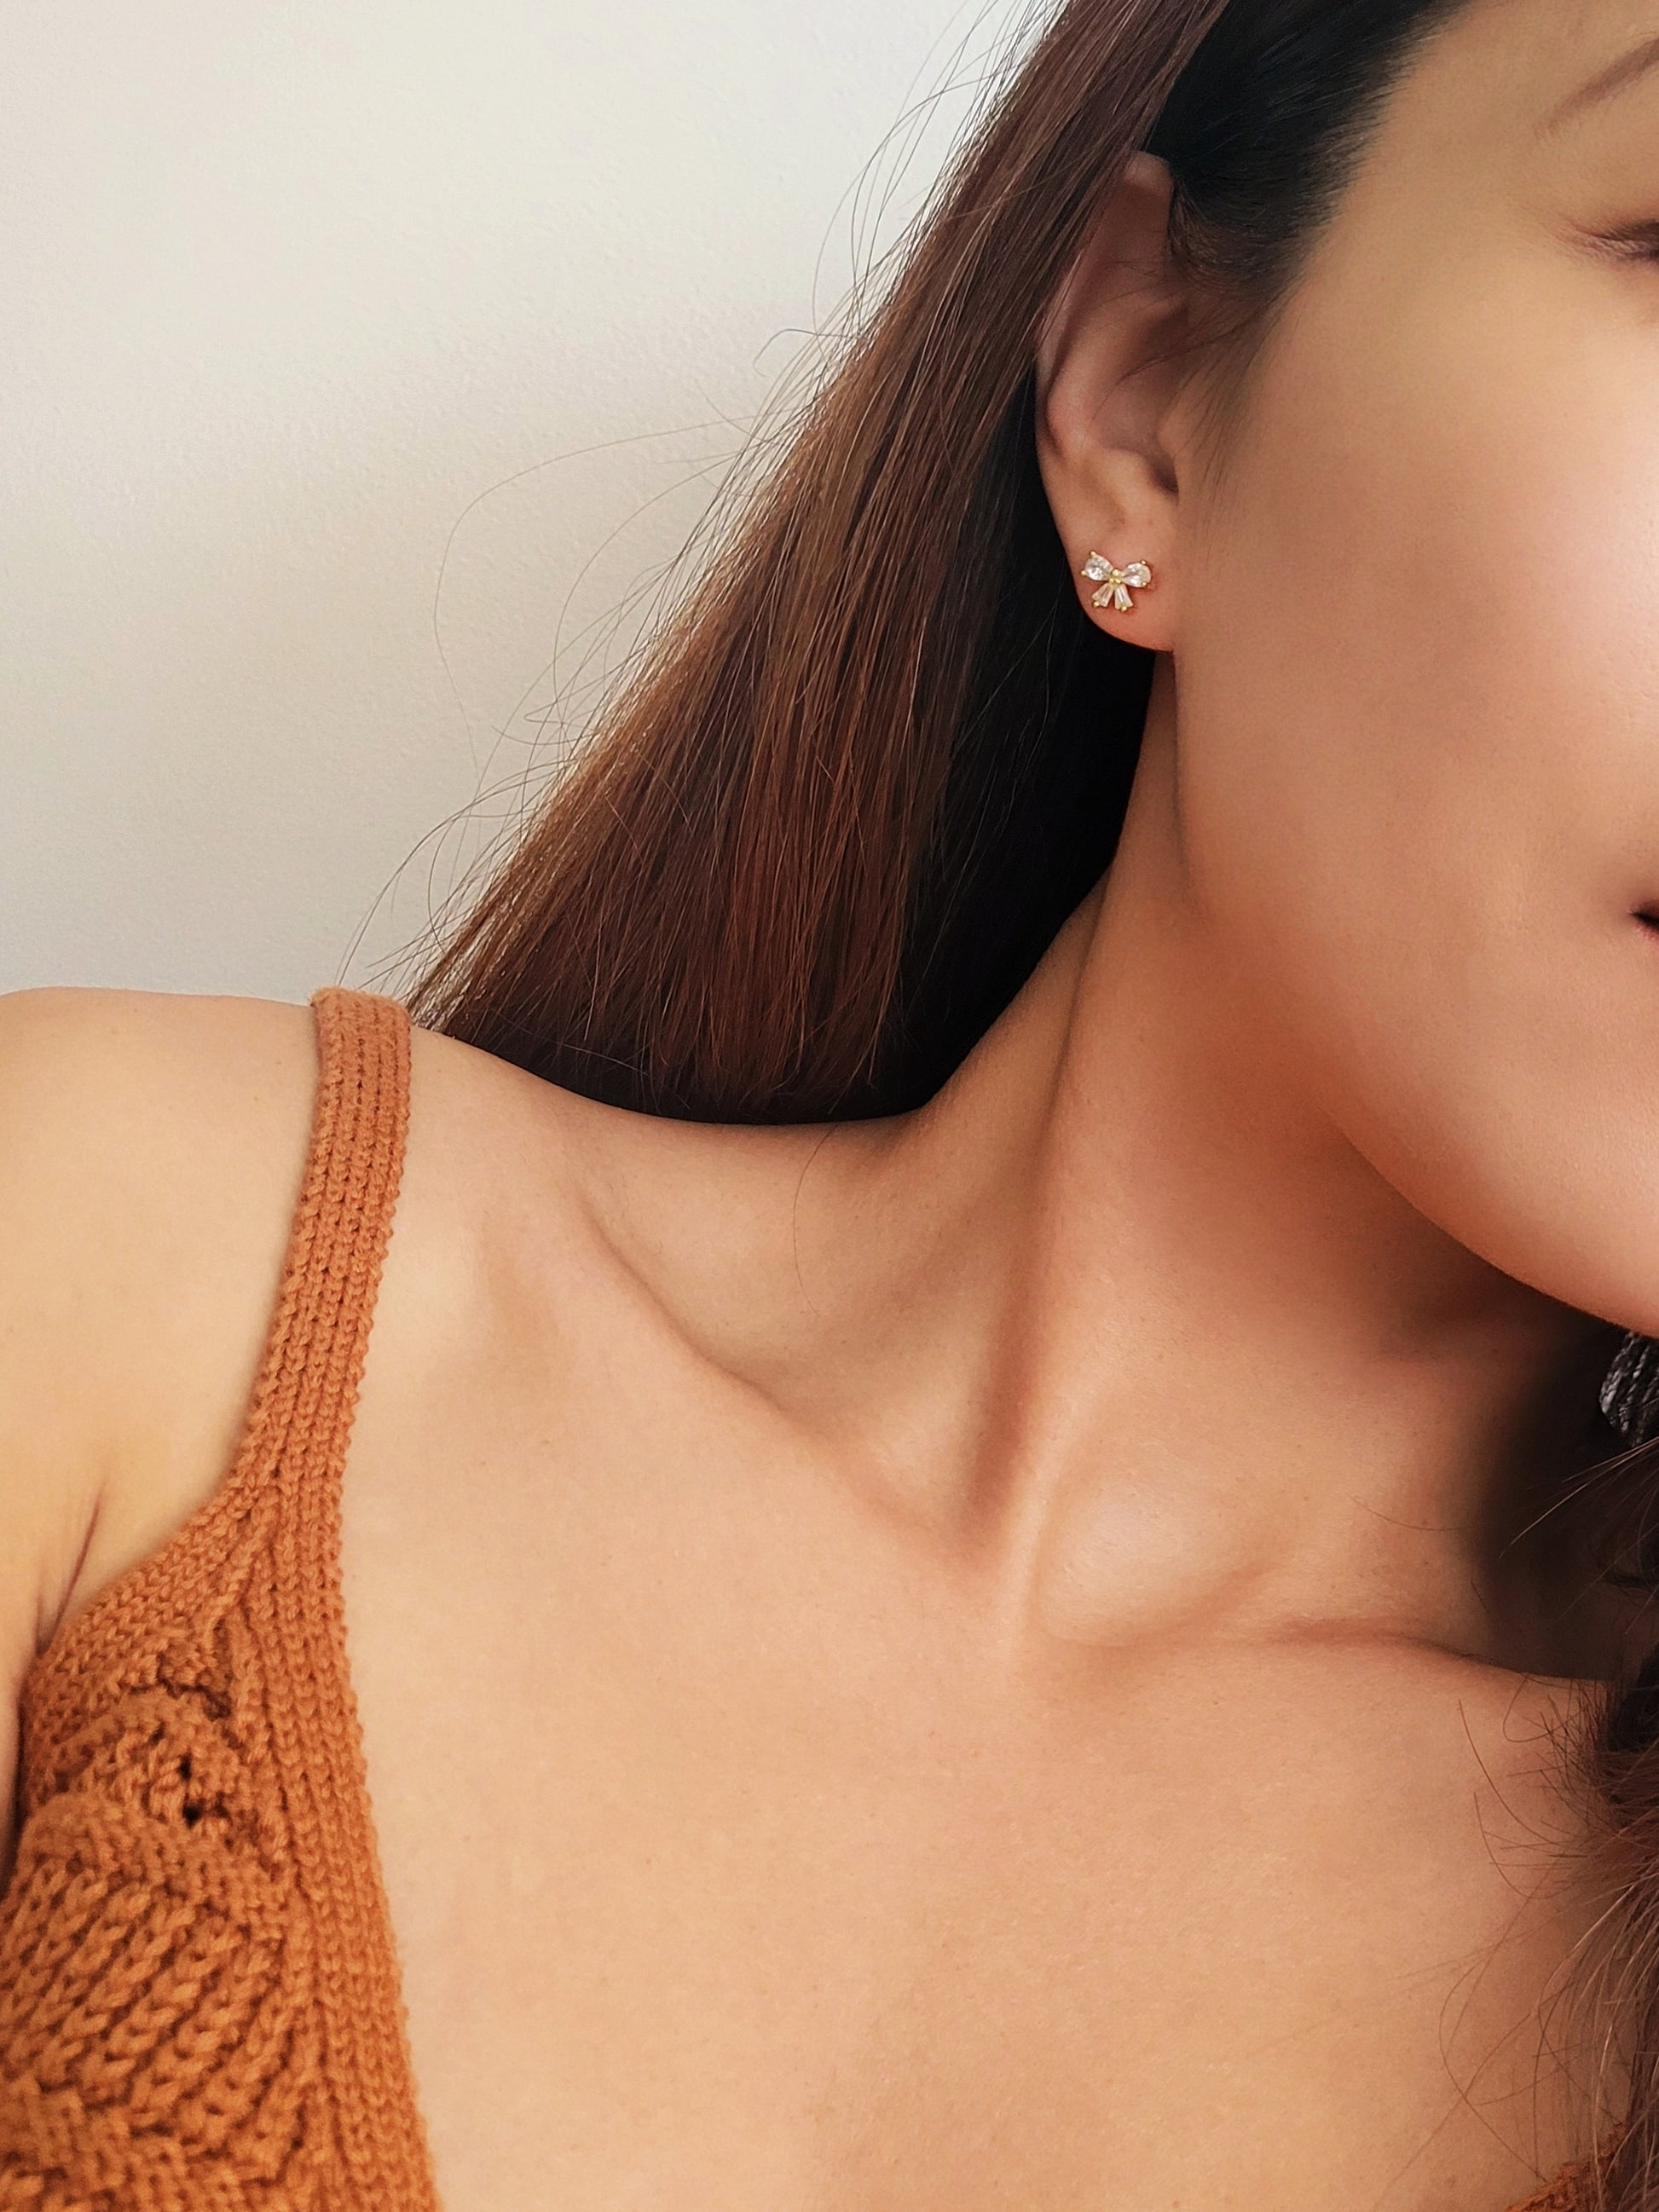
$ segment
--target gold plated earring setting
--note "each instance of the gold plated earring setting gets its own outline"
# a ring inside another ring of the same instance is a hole
[[[1086,579],[1103,586],[1093,597],[1092,605],[1097,609],[1104,609],[1109,602],[1118,611],[1132,612],[1135,610],[1131,591],[1146,589],[1153,582],[1152,568],[1145,562],[1137,562],[1121,570],[1099,554],[1092,551],[1081,573]]]

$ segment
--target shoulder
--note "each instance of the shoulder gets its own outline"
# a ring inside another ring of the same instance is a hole
[[[32,1644],[45,1639],[86,1565],[90,1530],[114,1547],[179,1511],[167,1485],[206,1478],[236,1419],[256,1360],[303,1169],[315,1079],[314,1023],[308,1006],[253,999],[63,988],[0,995],[0,1508],[13,1586],[0,1592],[14,1636],[25,1616]]]
[[[113,1304],[149,1288],[185,1249],[198,1259],[202,1231],[230,1232],[257,1207],[262,1187],[279,1187],[303,1157],[314,1077],[313,1019],[307,1007],[267,1000],[96,989],[52,988],[0,996],[0,1201],[8,1234],[0,1243],[0,1294],[11,1311],[46,1312],[65,1298]]]
[[[118,1172],[148,1146],[166,1146],[175,1134],[173,1109],[195,1100],[210,1108],[258,1103],[248,1083],[300,1073],[313,1059],[313,1016],[307,1006],[261,999],[59,987],[0,994],[0,1126],[10,1158],[0,1158],[0,1172],[11,1175],[21,1147],[38,1167],[89,1137],[98,1139],[98,1164]],[[160,1103],[170,1109],[157,1118],[150,1110]],[[108,1142],[125,1130],[126,1143]]]

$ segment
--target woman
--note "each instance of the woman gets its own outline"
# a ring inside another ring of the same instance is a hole
[[[1659,16],[1603,0],[1072,0],[980,127],[885,296],[586,753],[408,999],[322,990],[311,1006],[85,991],[18,994],[0,1007],[4,1650],[21,1717],[18,1802],[0,1917],[0,2207],[900,2212],[1336,2212],[1659,2206],[1659,1782],[1644,1340],[1659,1333]]]

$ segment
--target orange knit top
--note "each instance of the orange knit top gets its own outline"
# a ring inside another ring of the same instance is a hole
[[[232,1465],[216,1492],[161,1547],[108,1584],[33,1662],[22,1688],[19,1844],[0,1908],[0,2212],[439,2212],[412,2071],[346,1651],[338,1553],[340,1480],[402,1163],[408,1112],[410,1017],[394,1000],[329,987],[313,995],[319,1072],[307,1162],[268,1336]],[[1569,2168],[1513,2212],[1579,2212],[1581,2168]]]

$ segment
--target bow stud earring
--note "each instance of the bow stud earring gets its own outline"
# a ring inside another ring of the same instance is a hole
[[[1103,586],[1093,597],[1092,605],[1097,609],[1104,609],[1109,602],[1118,611],[1129,612],[1135,611],[1131,592],[1149,587],[1154,580],[1150,564],[1138,561],[1120,570],[1103,556],[1092,551],[1081,573],[1086,579]]]

